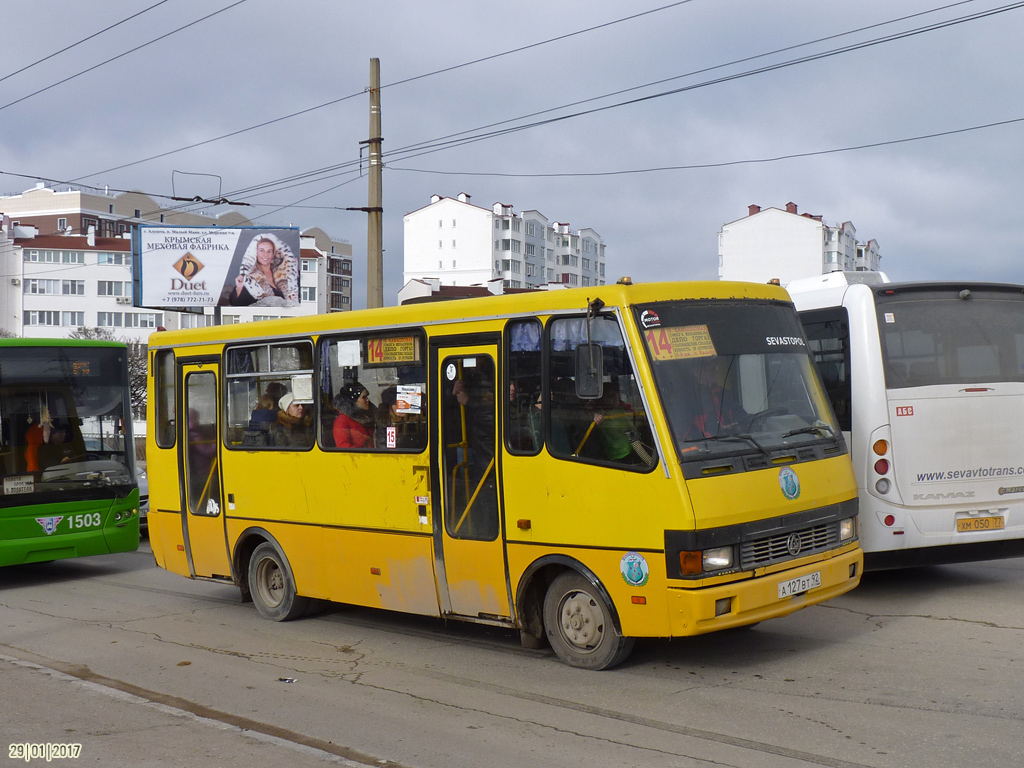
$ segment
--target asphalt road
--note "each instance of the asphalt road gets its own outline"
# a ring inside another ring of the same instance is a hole
[[[747,630],[674,641],[642,641],[622,668],[595,673],[568,668],[549,651],[523,650],[516,634],[489,628],[338,606],[314,617],[283,624],[265,621],[228,586],[186,580],[155,568],[145,544],[139,553],[5,569],[0,574],[0,740],[7,743],[9,761],[42,764],[49,743],[52,755],[80,743],[78,757],[58,758],[69,765],[160,766],[397,765],[412,768],[518,768],[531,765],[768,767],[1015,766],[1024,764],[1024,559],[870,574],[853,594]]]

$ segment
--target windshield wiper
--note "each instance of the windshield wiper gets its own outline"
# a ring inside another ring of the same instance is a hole
[[[782,435],[783,439],[793,436],[803,434],[823,434],[829,437],[835,437],[835,433],[832,428],[825,424],[820,422],[813,425],[788,431]]]
[[[744,433],[736,433],[738,434],[717,435],[709,436],[686,442],[717,441],[742,440],[748,441],[752,444],[762,453],[767,456],[770,455],[769,451],[756,440],[752,435]]]

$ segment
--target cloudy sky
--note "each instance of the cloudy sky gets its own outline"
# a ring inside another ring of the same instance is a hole
[[[0,68],[0,194],[19,193],[41,179],[167,195],[223,196],[252,203],[243,213],[263,225],[318,226],[353,245],[357,307],[365,303],[366,215],[341,209],[367,205],[367,180],[359,172],[360,141],[367,139],[370,58],[380,58],[384,152],[385,303],[393,303],[402,283],[403,215],[428,203],[431,195],[468,194],[485,208],[498,201],[599,232],[607,244],[609,278],[629,274],[634,280],[713,279],[717,276],[717,234],[723,224],[746,215],[748,204],[781,207],[791,201],[830,224],[852,221],[859,239],[879,241],[883,267],[894,279],[966,278],[1024,283],[1021,240],[1024,119],[1024,3],[923,0],[752,0],[499,2],[280,0],[36,0],[8,13]]]

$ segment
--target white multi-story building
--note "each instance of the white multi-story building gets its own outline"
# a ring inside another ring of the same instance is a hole
[[[133,306],[133,282],[131,240],[128,235],[111,238],[98,238],[92,233],[85,235],[38,235],[30,228],[11,226],[9,217],[5,216],[0,238],[0,329],[19,337],[36,338],[66,336],[81,327],[106,329],[124,340],[143,341],[158,327],[173,329],[232,323],[326,312],[329,293],[325,254],[316,248],[312,237],[301,236],[300,270],[300,307],[293,308],[224,307],[220,312],[206,307],[201,314]]]
[[[772,208],[762,209],[756,205],[749,206],[748,216],[724,225],[718,235],[719,279],[759,282],[767,282],[777,279],[784,285],[795,279],[814,276],[836,271],[878,271],[881,257],[876,240],[858,242],[855,228],[850,221],[830,227],[820,215],[800,214],[795,203],[789,202],[784,209]]]
[[[352,261],[350,244],[332,239],[318,228],[309,229],[300,236],[300,307],[293,308],[225,307],[219,311],[209,307],[198,313],[133,307],[131,233],[136,224],[165,224],[169,226],[252,226],[252,222],[233,211],[218,217],[160,209],[151,198],[136,192],[113,195],[71,189],[59,192],[39,185],[20,195],[0,197],[3,224],[0,236],[0,330],[28,337],[66,336],[79,327],[101,327],[127,340],[144,340],[157,326],[171,329],[348,310],[352,308]]]
[[[511,205],[497,203],[489,210],[470,203],[470,196],[463,193],[457,199],[433,195],[429,205],[404,216],[404,278],[406,283],[413,280],[436,280],[442,285],[484,285],[499,278],[507,288],[536,288],[553,283],[576,286],[603,285],[605,281],[605,245],[597,232],[589,228],[571,232],[568,224],[552,222],[535,209],[516,213]]]

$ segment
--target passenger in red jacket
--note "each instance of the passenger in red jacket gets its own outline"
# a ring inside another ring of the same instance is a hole
[[[339,412],[332,429],[336,447],[343,448],[373,448],[372,427],[374,420],[373,409],[369,399],[369,391],[357,381],[342,387],[333,402]]]

